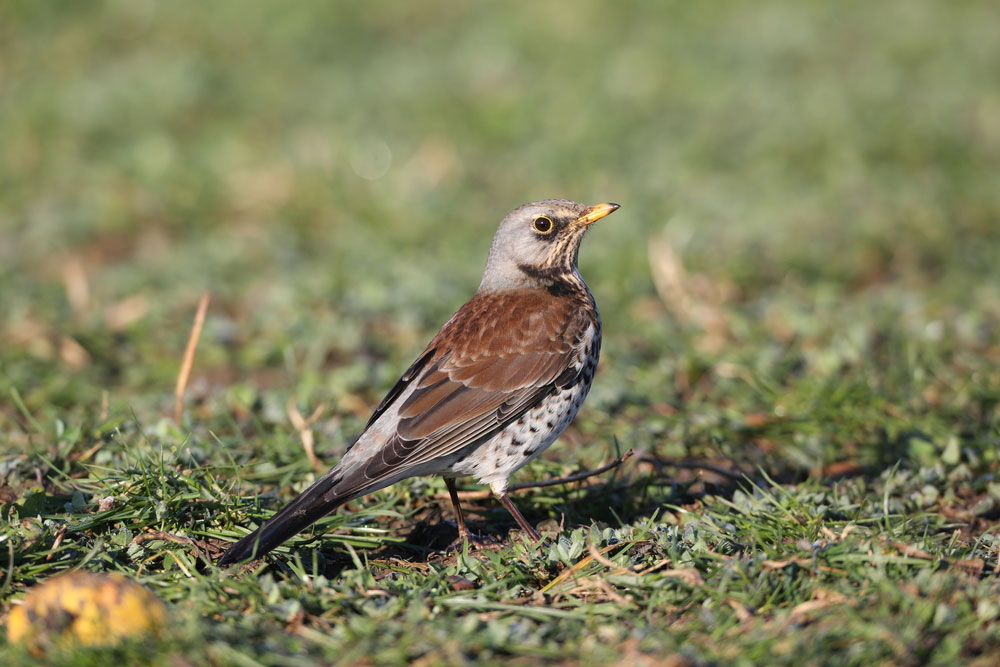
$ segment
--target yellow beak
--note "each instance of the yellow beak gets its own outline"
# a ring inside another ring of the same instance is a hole
[[[584,214],[574,221],[574,226],[587,226],[605,217],[621,207],[615,203],[602,203],[593,206],[586,210]]]

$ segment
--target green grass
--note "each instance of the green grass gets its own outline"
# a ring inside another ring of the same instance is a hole
[[[673,656],[676,664],[991,664],[1000,648],[1000,187],[1000,17],[991,2],[578,3],[545,5],[170,3],[116,2],[60,6],[17,0],[0,6],[0,582],[3,614],[34,585],[70,569],[124,572],[170,604],[172,622],[159,640],[50,654],[50,664],[253,664],[368,663],[630,662]],[[600,479],[519,493],[522,511],[558,535],[535,547],[522,540],[506,513],[489,499],[468,502],[473,528],[497,541],[486,551],[447,551],[455,533],[440,479],[412,479],[359,501],[283,547],[259,571],[222,573],[205,554],[243,534],[315,478],[286,409],[322,410],[314,425],[319,456],[331,465],[363,426],[370,410],[446,318],[474,291],[497,221],[519,203],[551,196],[624,205],[585,240],[580,265],[603,310],[605,349],[593,393],[569,433],[514,483],[591,469],[630,447],[640,455]],[[213,294],[181,425],[171,421],[172,391],[198,297]],[[0,643],[0,663],[29,661],[22,648]]]

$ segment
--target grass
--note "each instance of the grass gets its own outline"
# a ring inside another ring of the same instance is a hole
[[[158,640],[53,652],[49,664],[225,664],[570,662],[707,664],[992,664],[1000,647],[1000,268],[1000,195],[995,176],[1000,160],[1000,20],[990,2],[919,4],[895,0],[881,3],[599,3],[463,7],[446,3],[330,6],[112,2],[77,7],[13,1],[0,8],[0,552],[4,613],[34,585],[73,569],[126,573],[169,603],[171,622]],[[599,479],[519,493],[519,506],[553,536],[539,546],[523,540],[503,510],[489,500],[469,501],[472,526],[495,541],[485,551],[446,550],[455,533],[440,479],[412,479],[354,503],[281,549],[257,570],[221,573],[207,556],[260,521],[315,478],[288,409],[311,415],[320,459],[333,463],[381,397],[439,326],[474,291],[495,224],[515,204],[553,196],[624,204],[585,241],[580,265],[602,308],[606,345],[594,390],[571,430],[515,483],[592,469],[631,447],[638,456]],[[179,425],[171,419],[173,388],[198,298],[213,294]],[[31,661],[22,648],[1,643],[0,662]]]

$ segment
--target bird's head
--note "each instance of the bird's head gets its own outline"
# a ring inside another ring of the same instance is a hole
[[[524,205],[509,213],[502,221],[494,237],[480,289],[484,291],[502,290],[537,285],[543,276],[556,276],[562,272],[574,272],[581,240],[590,225],[618,209],[619,204],[605,203],[589,206],[565,200],[546,200]]]

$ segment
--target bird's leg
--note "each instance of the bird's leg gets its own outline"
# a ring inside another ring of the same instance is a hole
[[[454,479],[449,477],[445,477],[445,482],[454,508],[459,535],[459,540],[467,540],[471,542],[476,542],[478,538],[469,531],[466,525],[463,512],[459,500],[456,484]]]
[[[521,528],[537,542],[541,540],[540,536],[537,532],[525,518],[517,508],[506,492],[498,492],[495,488],[493,491],[495,496],[514,518]]]

